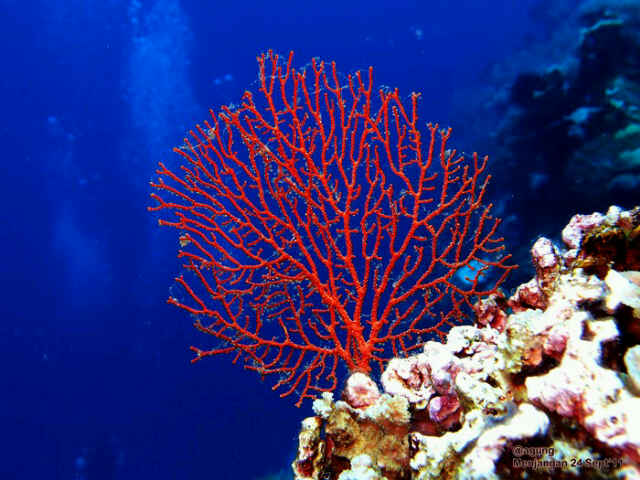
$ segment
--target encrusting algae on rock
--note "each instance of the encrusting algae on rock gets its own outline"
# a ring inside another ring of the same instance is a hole
[[[303,420],[298,457],[292,465],[296,479],[388,480],[545,478],[640,478],[640,207],[628,212],[612,206],[606,214],[575,215],[561,234],[566,247],[563,251],[546,238],[537,239],[531,251],[536,277],[519,287],[509,300],[496,294],[475,304],[476,325],[452,327],[445,343],[427,341],[421,354],[391,360],[381,378],[383,393],[368,376],[356,372],[349,379],[341,400],[334,401],[330,392],[314,402],[315,416]]]

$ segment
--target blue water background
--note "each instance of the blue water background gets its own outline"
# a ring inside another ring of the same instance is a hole
[[[399,87],[405,96],[420,90],[423,119],[454,127],[454,144],[465,146],[465,127],[454,116],[457,93],[483,87],[489,67],[544,33],[544,24],[531,13],[536,0],[454,1],[272,1],[216,2],[165,0],[135,2],[74,0],[41,2],[1,0],[0,25],[2,56],[0,95],[3,116],[0,127],[2,181],[0,217],[3,260],[0,317],[0,479],[254,479],[286,469],[295,454],[299,421],[312,412],[309,404],[295,409],[293,399],[280,399],[267,382],[219,357],[191,366],[189,346],[207,344],[192,328],[188,315],[165,304],[178,269],[176,232],[157,228],[157,219],[146,211],[154,167],[159,160],[173,161],[172,147],[180,143],[185,130],[206,118],[208,107],[235,102],[256,80],[255,56],[269,49],[285,54],[293,48],[298,67],[314,56],[335,61],[344,73],[375,66],[375,83]]]

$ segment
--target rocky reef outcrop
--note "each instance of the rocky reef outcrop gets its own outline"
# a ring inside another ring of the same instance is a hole
[[[352,374],[339,401],[329,393],[314,402],[315,415],[302,421],[297,457],[292,466],[296,479],[387,480],[546,478],[640,478],[640,208],[628,211],[612,206],[606,214],[575,215],[562,232],[563,247],[539,237],[530,252],[537,275],[508,298],[497,294],[475,304],[476,325],[452,327],[445,343],[429,340],[420,354],[391,360],[378,383],[361,373]]]

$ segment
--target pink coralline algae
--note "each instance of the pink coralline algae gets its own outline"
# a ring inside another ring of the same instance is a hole
[[[297,458],[293,465],[295,479],[405,479],[602,478],[640,478],[640,261],[640,208],[628,211],[612,206],[606,214],[576,215],[563,231],[564,249],[545,238],[538,239],[530,251],[537,275],[507,299],[499,292],[475,304],[476,325],[452,327],[444,343],[428,341],[420,354],[391,360],[381,378],[382,391],[365,375],[349,379],[343,399],[335,402],[329,392],[313,404],[316,415],[304,421],[314,427],[314,447]]]
[[[378,388],[374,381],[368,376],[360,372],[356,372],[349,377],[344,392],[345,399],[350,405],[357,408],[366,407],[375,404],[380,397],[380,393]]]
[[[562,240],[569,249],[578,249],[585,233],[599,226],[604,220],[604,216],[600,213],[596,212],[589,215],[574,215],[567,226],[562,230]]]

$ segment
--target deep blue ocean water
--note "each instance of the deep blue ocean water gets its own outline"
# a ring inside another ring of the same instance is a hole
[[[314,57],[335,61],[344,74],[374,65],[376,84],[398,86],[405,95],[420,90],[423,119],[454,127],[454,144],[465,144],[460,92],[470,95],[486,86],[488,70],[532,41],[544,41],[550,27],[542,0],[448,1],[282,1],[206,2],[194,0],[120,1],[32,1],[0,0],[2,52],[0,143],[2,147],[1,236],[3,258],[0,319],[0,479],[255,479],[284,470],[281,478],[289,478],[288,466],[295,455],[298,423],[312,411],[308,401],[298,410],[291,398],[280,399],[258,376],[230,363],[229,358],[217,358],[191,365],[189,345],[203,343],[187,315],[165,303],[179,268],[175,232],[157,228],[157,218],[146,211],[157,161],[174,158],[170,148],[181,143],[185,131],[207,117],[208,108],[236,101],[256,82],[256,56],[270,48],[283,54],[293,49],[298,67]]]

